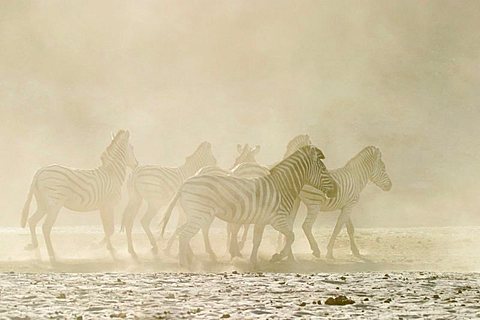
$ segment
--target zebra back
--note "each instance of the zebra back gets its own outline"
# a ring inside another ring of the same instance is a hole
[[[234,176],[245,178],[254,178],[266,176],[266,175],[270,174],[270,170],[266,167],[255,163],[242,163],[233,168],[231,171]]]

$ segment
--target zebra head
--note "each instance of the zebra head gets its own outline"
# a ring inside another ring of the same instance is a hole
[[[133,148],[129,142],[129,131],[123,130],[119,130],[114,136],[112,133],[112,141],[110,145],[107,149],[102,155],[101,159],[103,164],[107,164],[113,161],[119,161],[125,165],[133,169],[138,166],[138,162],[133,151]]]
[[[192,175],[202,167],[211,166],[215,166],[217,162],[212,152],[212,147],[210,143],[205,141],[201,143],[194,153],[186,158],[185,164],[193,168]]]
[[[306,152],[309,158],[311,164],[309,172],[307,172],[307,179],[306,183],[318,189],[324,193],[328,198],[332,198],[336,196],[337,192],[337,185],[331,176],[322,160],[326,158],[325,157],[322,151],[314,146],[310,145],[300,148],[300,150]]]
[[[385,165],[381,157],[382,155],[378,148],[374,147],[374,155],[373,166],[372,171],[370,176],[370,180],[381,189],[384,191],[388,191],[392,188],[392,183],[386,171]]]
[[[256,158],[255,160],[256,153],[257,155],[260,150],[260,146],[258,145],[252,148],[247,144],[245,144],[242,148],[242,145],[238,144],[237,147],[238,155],[231,169],[235,168],[238,165],[242,163],[257,163]]]

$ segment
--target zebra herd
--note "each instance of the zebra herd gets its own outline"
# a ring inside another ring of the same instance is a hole
[[[168,249],[176,238],[179,242],[179,264],[187,267],[192,264],[193,252],[189,244],[192,237],[202,230],[206,252],[215,260],[215,254],[210,244],[209,229],[212,222],[216,217],[228,223],[228,248],[232,257],[241,256],[241,250],[246,239],[249,225],[254,225],[252,251],[250,257],[251,264],[256,265],[258,252],[265,226],[271,225],[285,240],[282,250],[272,256],[272,261],[293,260],[292,245],[294,241],[293,224],[300,202],[306,204],[308,213],[302,227],[315,257],[320,257],[320,251],[312,232],[312,227],[319,211],[342,210],[328,245],[327,257],[333,257],[333,248],[335,239],[342,227],[346,225],[353,255],[360,255],[354,240],[354,229],[350,216],[362,190],[370,180],[384,191],[390,190],[391,184],[378,148],[370,146],[363,149],[342,168],[328,171],[322,161],[325,157],[321,150],[312,145],[308,135],[300,135],[289,141],[283,160],[271,166],[262,166],[254,160],[261,147],[238,146],[238,155],[231,169],[225,170],[217,167],[210,143],[204,142],[188,157],[182,167],[170,168],[154,165],[139,166],[129,141],[129,131],[119,130],[101,157],[101,166],[92,170],[72,169],[57,165],[47,166],[37,171],[33,179],[22,214],[21,227],[30,226],[31,242],[25,249],[34,249],[38,247],[36,225],[45,216],[42,228],[50,261],[55,262],[55,255],[50,236],[52,227],[62,207],[77,211],[99,210],[104,230],[107,249],[113,251],[111,237],[114,231],[113,207],[121,200],[121,190],[126,178],[127,167],[132,170],[127,182],[128,202],[123,214],[122,227],[126,233],[129,253],[136,258],[132,237],[133,223],[143,202],[147,203],[147,211],[141,219],[141,224],[151,244],[153,253],[158,253],[157,241],[150,228],[151,222],[160,209],[168,205],[161,222],[162,236],[175,206],[180,210],[179,224],[168,243]],[[38,210],[29,218],[29,207],[33,195],[36,199]],[[242,225],[244,232],[239,243],[238,234]]]

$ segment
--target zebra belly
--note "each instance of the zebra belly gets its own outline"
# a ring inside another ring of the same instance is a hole
[[[181,204],[187,216],[198,215],[207,215],[218,218],[229,223],[245,224],[262,223],[267,223],[276,212],[279,206],[279,200],[277,196],[265,197],[259,197],[258,191],[254,189],[244,192],[240,192],[235,195],[218,192],[204,188],[185,185],[182,191]]]

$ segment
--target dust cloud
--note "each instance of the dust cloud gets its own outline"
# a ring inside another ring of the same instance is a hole
[[[478,193],[480,173],[479,121],[480,117],[480,4],[475,1],[439,1],[424,3],[413,1],[365,2],[343,1],[282,1],[242,2],[112,1],[52,2],[2,1],[0,5],[0,166],[0,226],[18,226],[21,212],[33,175],[38,168],[54,163],[80,168],[92,168],[100,165],[100,156],[110,141],[110,134],[121,128],[129,129],[139,163],[179,166],[201,141],[210,141],[220,165],[228,169],[234,161],[237,143],[259,144],[262,149],[256,159],[263,165],[280,160],[289,138],[305,132],[325,152],[327,168],[339,168],[366,145],[380,147],[394,188],[386,194],[373,185],[366,188],[352,217],[357,225],[371,227],[479,225]],[[99,224],[98,214],[67,215],[64,208],[56,225]],[[123,209],[121,204],[117,209],[117,218]]]

